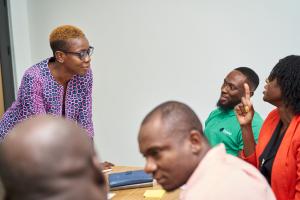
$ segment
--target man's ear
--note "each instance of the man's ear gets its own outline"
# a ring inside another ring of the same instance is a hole
[[[193,153],[198,154],[201,150],[204,137],[199,131],[195,130],[191,130],[190,133],[189,139],[191,144],[192,150]]]
[[[250,96],[252,97],[254,95],[253,86],[250,82],[245,82],[248,84],[250,91]]]
[[[92,162],[93,168],[94,166],[97,170],[102,171],[103,169],[100,161],[96,154],[94,154],[92,158]]]
[[[61,51],[56,51],[54,56],[55,56],[56,61],[60,63],[63,63],[65,58],[65,53],[64,53]]]

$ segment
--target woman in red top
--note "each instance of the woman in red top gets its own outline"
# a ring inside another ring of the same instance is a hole
[[[300,200],[300,56],[291,55],[284,58],[279,61],[272,70],[266,82],[264,93],[263,100],[277,107],[267,117],[261,129],[257,144],[255,144],[251,126],[251,122],[253,118],[254,110],[250,98],[250,93],[249,86],[245,84],[245,94],[240,104],[235,107],[236,115],[241,126],[244,144],[244,148],[241,154],[242,158],[257,167],[269,182],[278,200]]]

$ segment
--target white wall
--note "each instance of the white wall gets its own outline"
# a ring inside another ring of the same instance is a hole
[[[239,0],[216,1],[212,0],[89,0],[82,1],[65,0],[28,0],[28,17],[13,21],[14,38],[21,37],[23,33],[17,30],[22,20],[28,21],[30,39],[23,37],[30,42],[31,65],[51,55],[48,39],[48,35],[53,28],[62,24],[73,24],[82,28],[95,48],[93,59],[94,83],[94,104],[95,140],[96,146],[102,158],[120,165],[143,165],[143,158],[138,154],[137,135],[139,125],[143,117],[155,106],[164,101],[172,99],[183,101],[190,105],[198,114],[203,122],[214,107],[219,95],[224,76],[234,67],[249,66],[256,70],[260,76],[262,81],[253,99],[256,109],[265,117],[272,107],[261,100],[264,80],[278,59],[290,54],[299,54],[300,38],[299,13],[300,2],[296,0],[292,1],[258,0],[247,1]],[[19,81],[22,72],[29,64],[16,56],[17,62],[25,64],[17,64],[17,76]],[[12,17],[21,9],[12,3]],[[16,52],[21,48],[19,43],[15,43]],[[18,0],[11,0],[11,2],[21,2]],[[25,4],[22,9],[27,9]]]
[[[15,0],[11,0],[13,1],[8,1],[9,11],[9,22],[11,38],[11,42],[15,45],[12,45],[14,72],[15,84],[17,87],[14,87],[17,89],[19,85],[21,80],[24,69],[32,64],[30,39],[29,30],[28,12],[27,5],[28,5],[27,0],[21,1]]]

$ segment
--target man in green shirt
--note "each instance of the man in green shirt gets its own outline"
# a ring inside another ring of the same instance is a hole
[[[241,129],[234,112],[234,107],[241,102],[241,99],[244,94],[244,83],[247,83],[250,87],[251,92],[251,96],[252,96],[259,83],[259,78],[257,74],[251,69],[247,67],[239,67],[230,72],[225,78],[223,84],[221,88],[221,95],[217,103],[217,109],[211,112],[208,118],[205,123],[205,128],[204,132],[211,146],[215,146],[220,143],[224,143],[227,153],[237,156],[239,152],[243,149],[243,141],[242,136]],[[255,140],[257,140],[261,126],[263,121],[259,114],[255,112],[254,117],[252,123],[253,132]]]

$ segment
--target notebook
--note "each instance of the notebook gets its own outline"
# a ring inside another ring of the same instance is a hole
[[[127,189],[140,188],[147,187],[151,187],[153,186],[153,182],[146,182],[148,183],[143,183],[135,184],[120,186],[110,188],[110,191],[120,190]]]
[[[153,177],[142,170],[136,170],[132,171],[128,171],[124,172],[114,173],[108,175],[109,185],[112,191],[115,188],[119,187],[121,189],[126,189],[121,187],[124,186],[125,186],[133,188],[134,187],[143,187],[152,186],[153,182]]]

